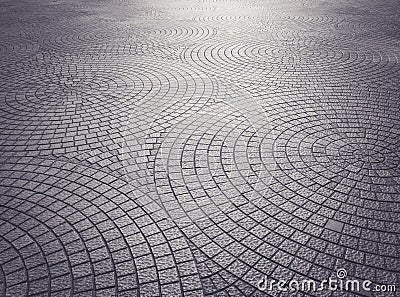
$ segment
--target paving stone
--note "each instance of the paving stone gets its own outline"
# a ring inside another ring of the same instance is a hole
[[[24,1],[1,1],[0,8],[0,250],[0,296],[292,296],[278,290],[266,292],[257,288],[260,277],[322,280],[335,275],[338,269],[345,268],[349,278],[368,279],[377,284],[393,284],[400,288],[399,252],[400,216],[400,122],[399,117],[400,57],[399,2],[392,0],[379,1],[273,0],[260,1],[224,0],[174,0],[170,1],[108,0]],[[398,293],[326,292],[297,292],[299,296],[394,296]]]

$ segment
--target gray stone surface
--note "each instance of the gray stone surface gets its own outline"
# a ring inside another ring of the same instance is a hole
[[[400,5],[398,1],[256,0],[93,0],[0,0],[0,296],[122,296],[397,296],[398,292],[299,292],[295,294],[258,290],[259,280],[265,275],[272,279],[299,280],[309,278],[320,281],[336,275],[337,269],[344,268],[351,279],[369,279],[375,284],[395,284],[400,291],[400,62]]]

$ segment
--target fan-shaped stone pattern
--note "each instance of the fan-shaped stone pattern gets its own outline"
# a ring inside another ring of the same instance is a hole
[[[58,154],[67,152],[85,151],[92,155],[97,148],[101,147],[100,139],[117,143],[121,142],[121,128],[131,115],[131,108],[145,97],[148,100],[164,96],[169,100],[181,92],[176,89],[203,83],[201,76],[196,83],[187,72],[181,73],[179,69],[168,69],[166,64],[161,65],[153,60],[140,58],[130,64],[128,60],[118,60],[115,65],[110,65],[107,59],[93,60],[88,56],[60,56],[47,54],[38,56],[34,60],[28,61],[13,72],[16,78],[10,77],[2,95],[4,103],[1,108],[3,134],[1,138],[3,146],[3,153],[26,155],[26,145],[40,147],[40,155]],[[49,146],[49,131],[56,131],[57,137],[53,137]],[[76,130],[74,122],[78,117],[81,121],[80,128]],[[187,90],[187,96],[193,96],[192,90]],[[183,80],[189,80],[190,84],[186,86]],[[209,89],[202,92],[211,92]]]
[[[218,77],[222,77],[231,81],[259,83],[270,85],[279,85],[286,87],[294,85],[298,86],[328,83],[335,83],[345,84],[349,82],[355,82],[396,85],[398,81],[398,75],[400,70],[397,51],[380,49],[352,50],[333,43],[309,41],[299,44],[297,40],[283,42],[271,40],[266,41],[240,40],[236,40],[202,43],[192,48],[185,49],[182,54],[183,60],[204,71],[209,72]]]
[[[91,18],[80,18],[73,27],[68,22],[59,24],[55,24],[53,29],[43,33],[39,38],[39,43],[43,48],[68,53],[80,53],[99,54],[115,50],[115,54],[121,53],[134,54],[136,47],[142,44],[146,39],[140,38],[143,33],[139,31],[135,27],[128,23],[123,22],[117,23],[96,20]]]
[[[151,102],[145,101],[136,107],[128,126],[124,148],[124,157],[128,174],[133,187],[138,190],[139,199],[151,212],[161,209],[175,221],[195,221],[219,214],[223,209],[242,204],[249,199],[254,203],[261,198],[259,193],[248,193],[256,187],[261,169],[258,153],[257,140],[263,132],[257,128],[267,126],[263,118],[263,112],[257,105],[256,99],[232,86],[218,86],[219,93],[210,92],[214,82],[201,76],[201,81],[193,91],[204,96],[183,97],[175,102],[168,98]],[[156,109],[160,112],[153,115],[155,104],[160,106]],[[226,91],[221,92],[225,88],[238,91],[230,93]],[[146,181],[138,178],[140,176],[146,176]],[[211,84],[202,86],[201,82]],[[142,114],[146,114],[146,119],[142,118]],[[246,200],[241,196],[247,196]],[[174,100],[178,99],[175,94]]]
[[[398,225],[394,223],[399,211],[397,199],[399,191],[398,179],[400,162],[398,142],[399,124],[398,119],[392,116],[398,112],[398,107],[393,105],[392,100],[399,94],[377,90],[369,93],[361,92],[342,97],[336,96],[329,100],[329,107],[324,99],[312,95],[283,93],[273,94],[274,102],[265,109],[286,112],[285,116],[275,114],[276,133],[274,155],[278,167],[276,181],[288,191],[288,198],[296,192],[294,199],[308,199],[318,204],[319,214],[322,223],[332,218],[342,223],[342,227],[357,228],[367,231],[373,230],[382,234],[386,232],[398,233]],[[301,102],[302,109],[288,109],[293,104],[292,100]],[[296,116],[296,122],[285,120]],[[324,220],[323,213],[328,215]],[[373,256],[367,254],[366,258]],[[389,269],[390,265],[384,268]]]
[[[126,289],[135,295],[138,290],[138,273],[132,253],[128,245],[128,234],[124,234],[124,227],[134,222],[127,217],[123,218],[124,214],[114,201],[123,197],[121,192],[101,181],[104,177],[111,181],[116,179],[88,168],[73,164],[46,160],[20,159],[16,165],[3,160],[2,172],[1,237],[2,270],[5,276],[5,296],[12,296],[73,295],[82,293],[115,294]],[[90,189],[91,185],[97,179],[97,192]]]
[[[5,68],[7,65],[19,62],[30,57],[36,53],[39,48],[38,44],[29,40],[21,38],[17,36],[6,36],[2,41],[0,47],[0,65]]]
[[[146,216],[130,198],[131,189],[115,173],[110,174],[70,162],[33,158],[19,159],[15,164],[3,160],[1,186],[2,204],[0,211],[0,238],[1,256],[0,260],[5,296],[80,295],[91,295],[126,296],[160,294],[161,283],[167,282],[177,289],[169,292],[180,292],[179,288],[186,279],[196,275],[196,269],[185,270],[176,266],[193,266],[188,247],[183,241],[172,248],[168,245],[160,246],[161,241],[170,242],[181,241],[182,237],[172,230],[174,226],[164,220],[156,221]],[[148,231],[141,230],[144,222],[150,223]],[[91,189],[96,182],[96,191]],[[186,253],[185,259],[178,257]],[[172,274],[178,275],[172,280]]]
[[[399,1],[254,0],[195,0],[149,1],[123,0],[5,1],[0,4],[0,164],[0,296],[287,296],[276,291],[260,292],[257,286],[262,274],[274,279],[314,279],[319,281],[335,275],[337,268],[346,268],[349,277],[399,286],[399,197],[400,189],[399,54]],[[299,296],[331,296],[327,292],[299,292]],[[338,292],[337,296],[353,296],[348,292]]]

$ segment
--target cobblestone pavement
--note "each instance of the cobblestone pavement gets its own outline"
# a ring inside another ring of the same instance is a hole
[[[89,296],[93,297],[176,296],[397,296],[398,292],[344,292],[328,290],[292,293],[262,288],[266,280],[325,280],[345,268],[348,279],[371,280],[373,284],[400,285],[400,3],[396,0],[263,0],[0,0],[0,144],[0,296]]]

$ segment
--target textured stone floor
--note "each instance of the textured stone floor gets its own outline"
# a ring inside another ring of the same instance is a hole
[[[319,281],[336,275],[338,269],[345,269],[348,278],[370,280],[376,284],[400,284],[400,2],[393,0],[168,0],[0,0],[0,195],[0,296],[105,296],[397,296],[398,292],[301,292],[259,291],[261,277],[292,280],[308,278]]]

